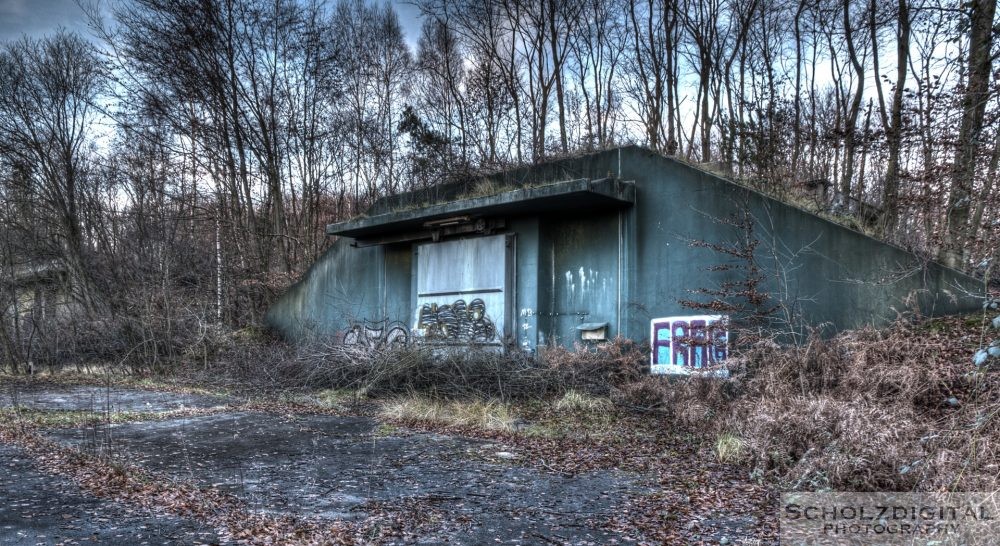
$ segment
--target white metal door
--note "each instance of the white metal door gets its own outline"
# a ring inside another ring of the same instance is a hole
[[[417,247],[417,298],[414,322],[414,332],[428,341],[444,343],[498,343],[503,339],[508,298],[508,256],[506,235],[491,236],[422,244]]]

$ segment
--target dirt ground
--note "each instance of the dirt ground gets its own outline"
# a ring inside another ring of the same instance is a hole
[[[324,521],[365,521],[388,513],[417,523],[410,535],[399,542],[475,544],[606,544],[620,541],[604,524],[622,509],[622,498],[648,492],[649,476],[619,471],[596,471],[569,475],[543,471],[525,461],[517,449],[494,442],[427,432],[408,432],[365,417],[283,414],[219,409],[215,413],[113,425],[103,434],[115,456],[165,478],[213,488],[235,495],[258,513],[295,516]],[[70,543],[96,537],[100,544],[191,544],[219,542],[218,536],[194,522],[140,513],[113,501],[90,497],[65,480],[39,472],[11,446],[3,446],[2,459],[8,463],[6,480],[0,482],[6,498],[23,499],[0,509],[0,544]],[[160,412],[184,408],[215,407],[226,401],[213,397],[114,388],[50,386],[8,392],[4,403],[48,410],[92,410],[98,397],[120,411]],[[47,429],[45,436],[94,455],[93,427]]]
[[[47,384],[17,384],[0,390],[0,408],[11,407],[15,405],[38,410],[87,411],[102,412],[108,409],[114,412],[159,412],[191,408],[207,408],[226,404],[226,399],[214,396],[184,394],[83,385],[79,386],[55,386]]]
[[[641,489],[639,476],[618,472],[596,472],[570,477],[543,473],[516,464],[518,455],[494,443],[429,433],[401,434],[368,418],[323,415],[281,416],[258,413],[233,412],[154,422],[131,423],[114,427],[114,448],[118,454],[143,467],[182,480],[227,490],[261,511],[333,519],[359,519],[368,516],[372,508],[421,505],[440,520],[424,529],[424,539],[431,542],[460,540],[465,543],[530,543],[543,537],[575,543],[614,541],[614,537],[595,526],[616,508],[616,499]],[[49,434],[62,442],[87,446],[85,430],[56,430]]]
[[[95,544],[117,546],[176,544],[218,544],[219,540],[214,531],[197,522],[96,498],[82,492],[75,484],[64,478],[42,473],[35,468],[33,463],[20,449],[0,444],[0,513],[0,545]]]

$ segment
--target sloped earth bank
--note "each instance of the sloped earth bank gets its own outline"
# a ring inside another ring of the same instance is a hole
[[[46,474],[36,469],[29,455],[20,449],[0,444],[0,520],[0,545],[67,544],[94,544],[128,546],[150,544],[215,544],[219,541],[213,530],[196,520],[181,518],[129,505],[102,500],[82,492],[78,486],[67,478]]]
[[[531,544],[681,543],[766,544],[774,541],[773,500],[765,488],[747,482],[745,469],[721,464],[691,436],[663,432],[641,420],[622,423],[622,433],[609,439],[543,439],[471,429],[440,429],[430,424],[406,423],[404,427],[381,425],[371,418],[312,413],[301,407],[274,406],[268,411],[234,411],[112,426],[112,451],[159,482],[194,484],[214,499],[220,495],[237,500],[241,507],[229,512],[250,514],[264,530],[276,527],[258,520],[293,522],[294,538],[307,538],[318,528],[337,522],[338,534],[356,542],[481,544],[486,543]],[[86,436],[94,431],[68,428],[47,431],[45,436],[61,445],[93,449]],[[173,543],[194,544],[200,538],[189,536]],[[224,520],[232,533],[233,515]],[[122,510],[122,504],[104,508]]]

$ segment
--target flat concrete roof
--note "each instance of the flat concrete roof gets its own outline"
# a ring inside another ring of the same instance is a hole
[[[373,237],[406,231],[427,229],[426,223],[458,216],[479,217],[509,215],[523,215],[570,210],[574,211],[625,207],[633,205],[635,198],[635,183],[606,178],[597,180],[578,179],[516,189],[491,195],[451,201],[404,209],[327,225],[326,234],[357,238]]]

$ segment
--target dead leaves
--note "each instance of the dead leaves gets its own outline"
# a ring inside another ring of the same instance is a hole
[[[241,544],[264,545],[344,545],[356,543],[354,530],[343,522],[325,523],[286,516],[272,516],[253,513],[238,498],[211,488],[200,488],[190,484],[177,482],[150,473],[140,468],[95,457],[61,445],[45,438],[32,428],[11,423],[0,423],[0,441],[18,446],[30,454],[38,467],[49,473],[68,477],[89,493],[121,503],[203,521],[221,530],[221,535]]]
[[[777,498],[775,492],[748,479],[748,470],[740,466],[719,463],[709,448],[702,443],[698,435],[668,428],[666,423],[654,416],[621,417],[615,424],[616,434],[585,438],[548,438],[469,427],[442,426],[431,422],[407,422],[408,427],[429,432],[460,435],[496,441],[520,453],[519,463],[550,473],[570,477],[587,472],[617,470],[645,473],[655,478],[657,486],[651,493],[634,495],[623,500],[615,514],[593,524],[618,533],[622,541],[643,544],[687,544],[718,543],[724,537],[731,543],[739,544],[741,540],[752,539],[761,544],[775,543],[777,534]]]

